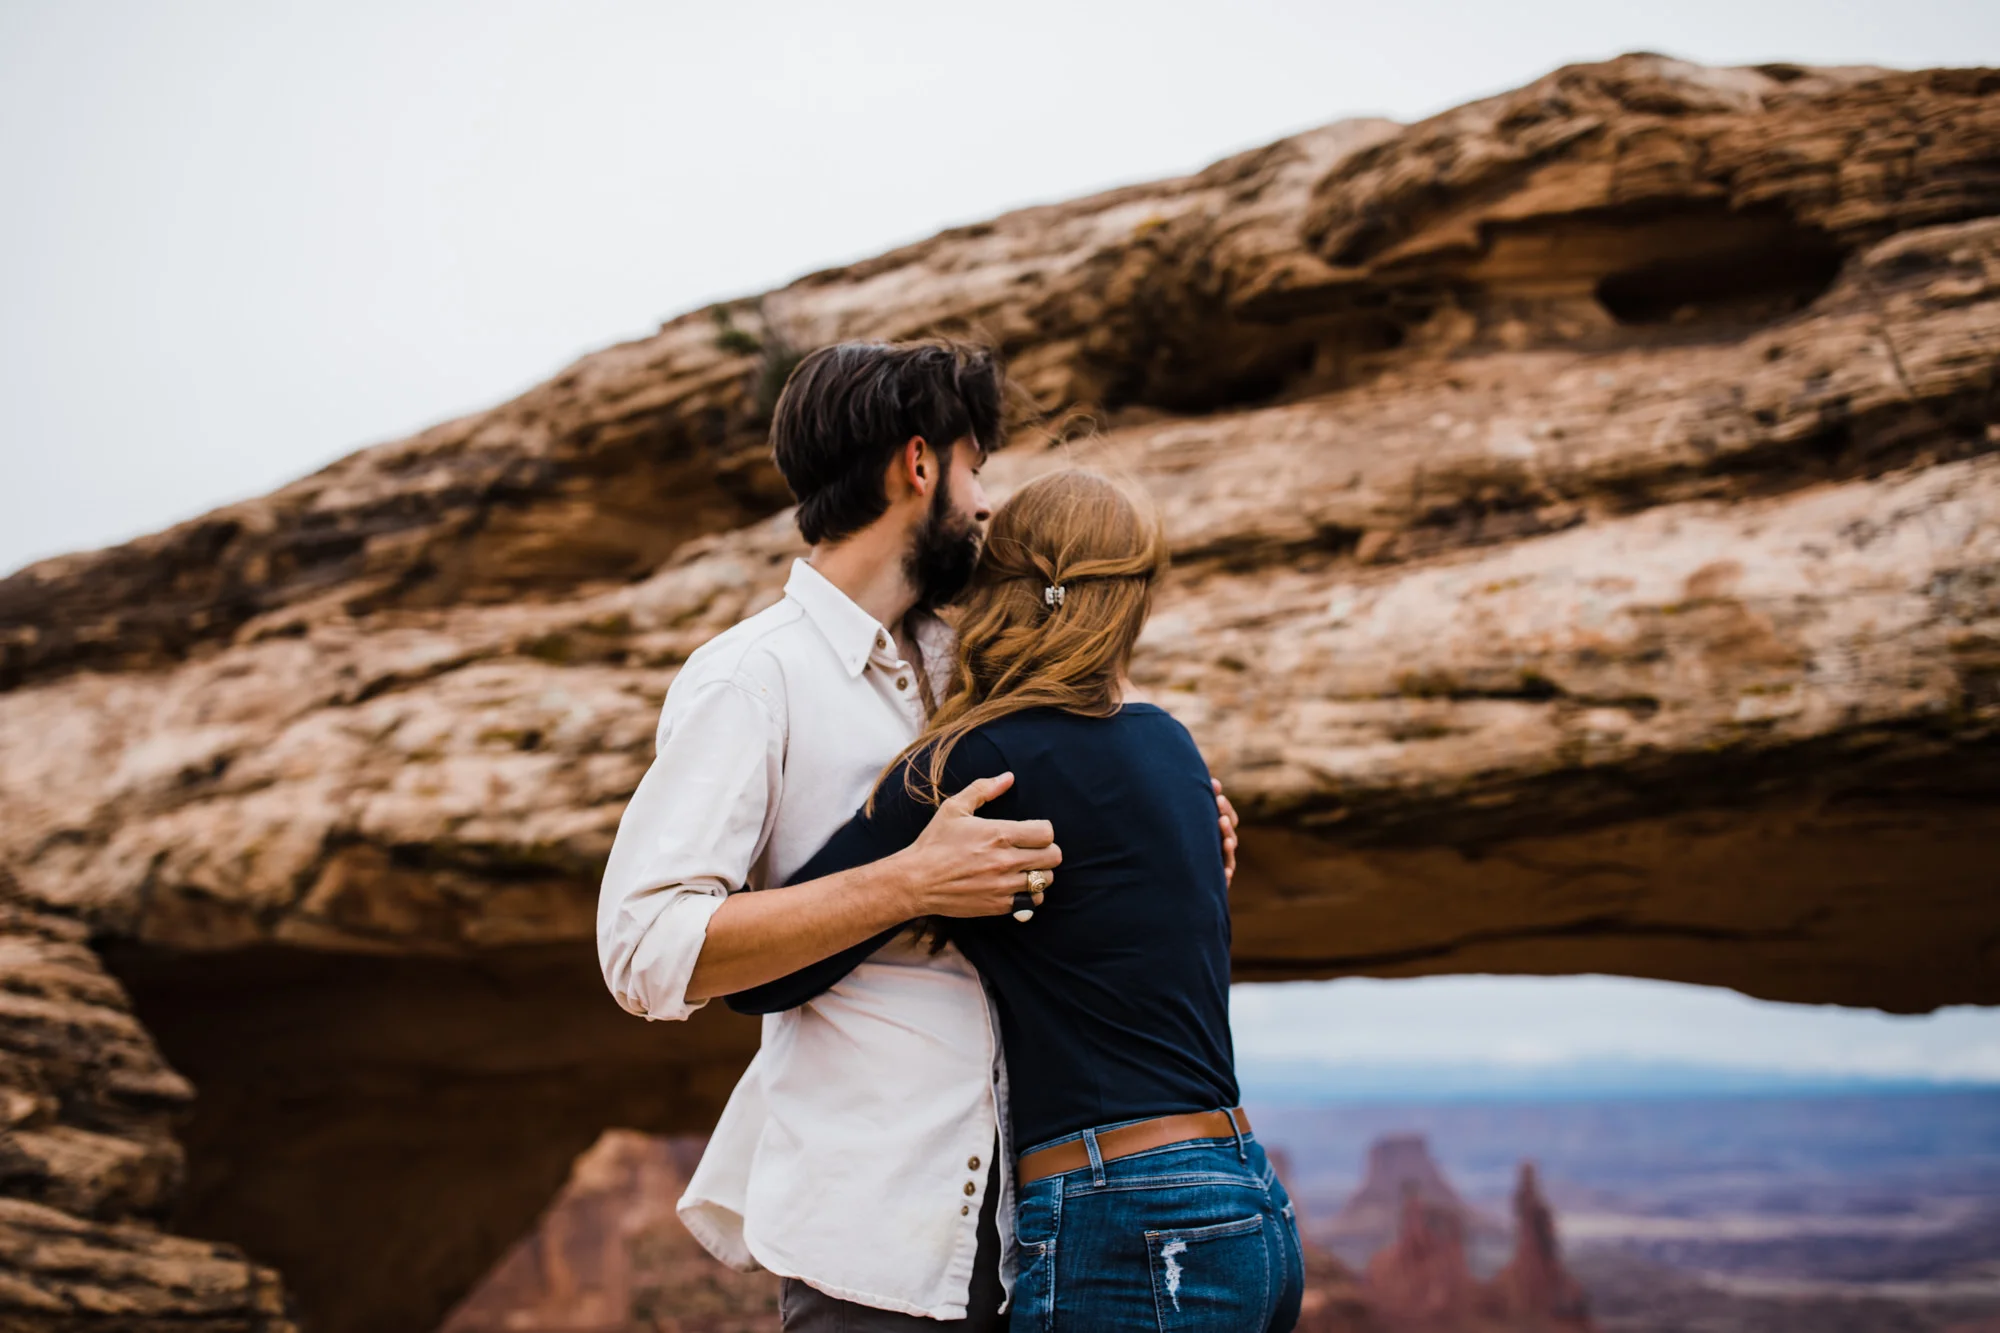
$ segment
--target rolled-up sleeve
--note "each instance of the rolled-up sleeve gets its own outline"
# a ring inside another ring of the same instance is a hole
[[[598,949],[603,976],[614,997],[627,1011],[656,1020],[683,1020],[706,1002],[688,1002],[686,989],[704,943],[709,919],[730,893],[743,888],[762,849],[783,769],[784,727],[761,698],[743,686],[724,680],[705,682],[688,691],[671,691],[660,720],[655,758],[623,814],[601,886],[597,920]]]

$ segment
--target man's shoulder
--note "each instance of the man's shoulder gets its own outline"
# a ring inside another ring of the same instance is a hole
[[[783,598],[707,641],[688,658],[675,679],[672,694],[686,694],[718,686],[733,686],[763,699],[773,709],[782,709],[788,667],[814,651],[818,641],[817,631],[798,602]]]

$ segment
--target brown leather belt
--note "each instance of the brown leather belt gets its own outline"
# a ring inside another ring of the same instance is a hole
[[[1100,1160],[1110,1161],[1174,1144],[1197,1140],[1229,1138],[1252,1131],[1246,1112],[1240,1108],[1230,1112],[1218,1111],[1176,1114],[1133,1123],[1097,1135]],[[1017,1184],[1021,1186],[1091,1165],[1086,1144],[1081,1138],[1025,1154],[1017,1163]]]

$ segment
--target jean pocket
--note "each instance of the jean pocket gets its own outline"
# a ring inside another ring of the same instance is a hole
[[[1008,1325],[1009,1329],[1044,1331],[1052,1328],[1054,1300],[1054,1247],[1052,1243],[1022,1241],[1016,1247],[1016,1271],[1010,1295]]]
[[[1180,1229],[1147,1230],[1146,1234],[1158,1327],[1164,1333],[1241,1333],[1264,1328],[1269,1316],[1270,1278],[1264,1218],[1259,1215],[1219,1224]]]

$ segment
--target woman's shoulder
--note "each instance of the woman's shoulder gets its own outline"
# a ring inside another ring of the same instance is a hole
[[[1128,720],[1134,733],[1142,739],[1142,743],[1171,746],[1199,757],[1199,748],[1191,733],[1183,723],[1169,711],[1157,705],[1139,701],[1133,701],[1125,705],[1119,716]]]
[[[1135,700],[1126,702],[1111,713],[1084,713],[1052,705],[1043,705],[1020,709],[982,723],[966,734],[973,735],[996,735],[1012,731],[1053,727],[1102,728],[1124,722],[1156,722],[1162,720],[1176,726],[1180,725],[1168,711],[1153,704]]]
[[[1153,745],[1163,742],[1192,744],[1192,738],[1181,723],[1167,711],[1153,704],[1134,701],[1109,714],[1079,713],[1056,707],[1035,707],[1014,712],[981,724],[966,734],[966,741],[976,741],[980,750],[998,756],[1052,746],[1084,744],[1116,749],[1136,744]]]
[[[1064,748],[1070,722],[1078,716],[1052,707],[1033,707],[1012,712],[985,721],[965,732],[955,744],[949,765],[958,772],[981,776],[1011,769],[1047,751]]]
[[[993,743],[1001,743],[1011,738],[1101,728],[1118,715],[1097,715],[1075,712],[1056,706],[1035,706],[1007,713],[984,722],[966,734],[981,737]]]

